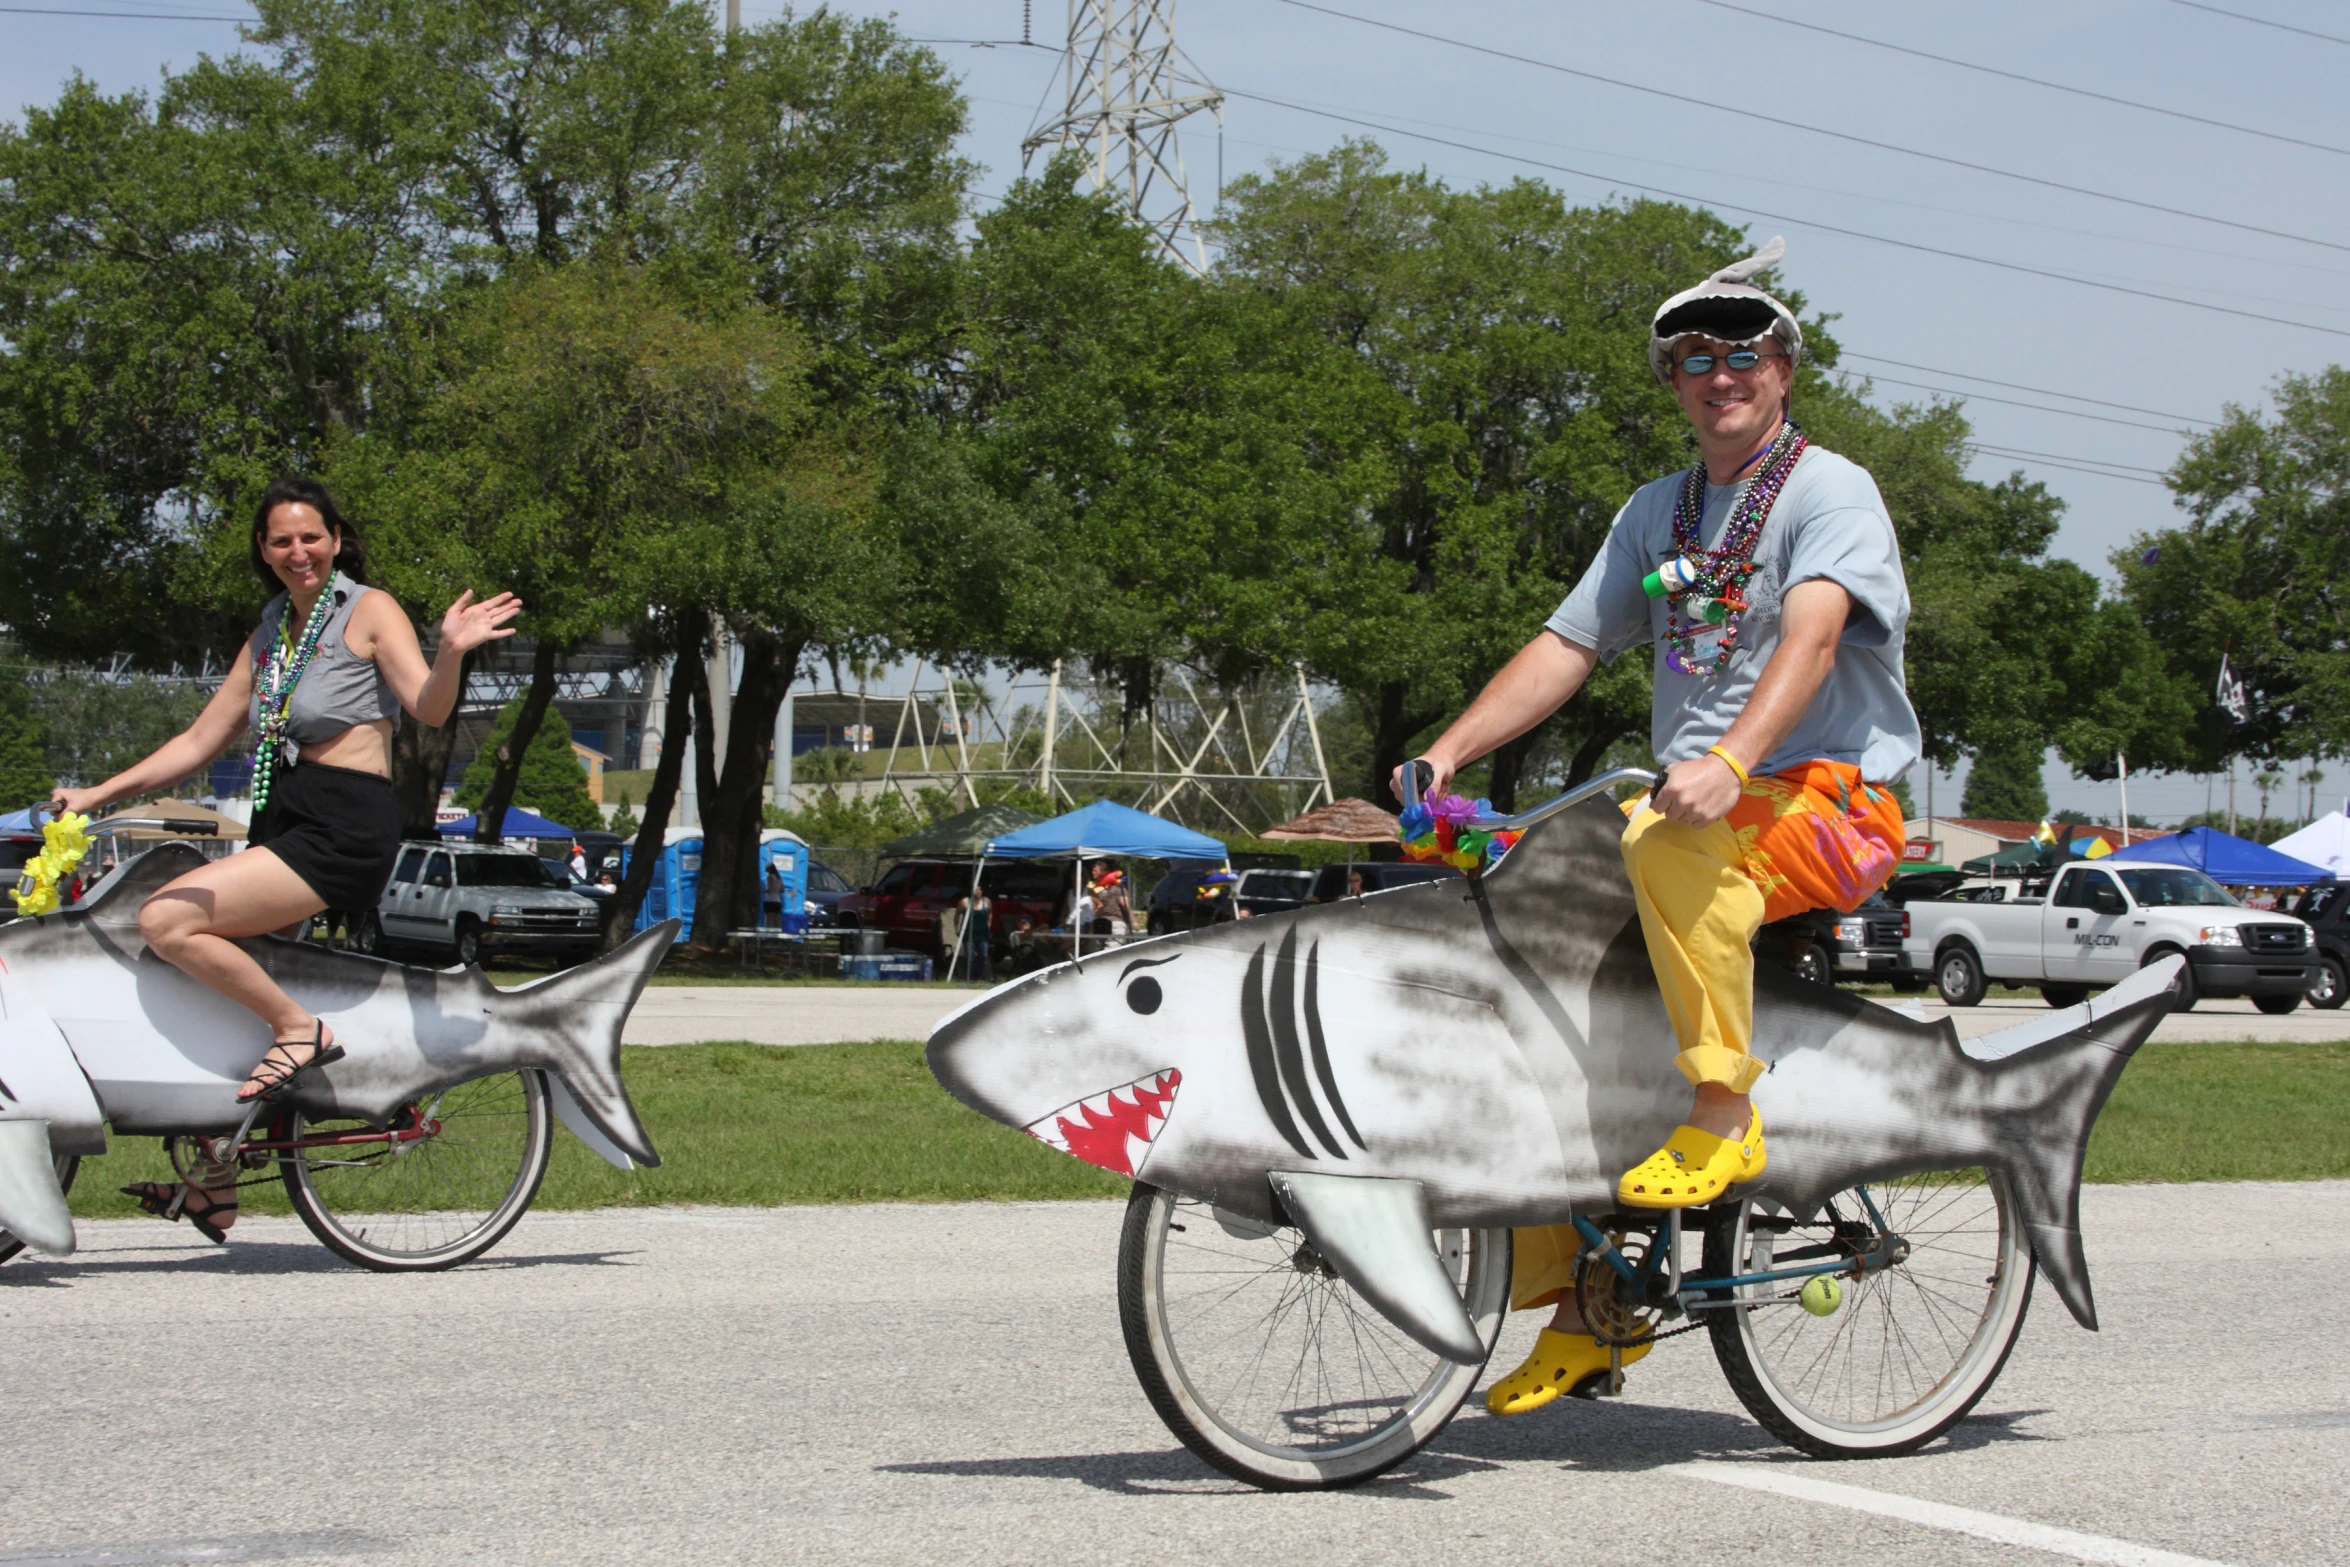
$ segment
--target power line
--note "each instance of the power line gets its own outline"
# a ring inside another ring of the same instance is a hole
[[[1935,63],[2160,116],[2342,156],[2350,156],[2350,149],[2250,127],[1970,62],[1739,5],[1729,0],[1694,0],[1698,4]]]
[[[1746,214],[1828,233],[2132,297],[2350,339],[2350,330],[2268,315],[2007,261],[1862,231],[1735,202],[1725,202],[1636,181],[1626,181],[1582,169],[1413,130],[1384,122],[1318,109],[1226,86],[1225,95],[1500,159],[1618,187],[1626,186],[1677,201]],[[1303,0],[1282,0],[1292,5]]]
[[[1862,375],[1873,385],[1882,384],[1922,390],[1972,402],[1986,402],[2044,413],[2175,435],[2184,433],[2172,427],[2032,403],[1949,387],[1916,382],[1859,372],[1845,371],[1849,375]]]
[[[2350,47],[2350,39],[2324,33],[2202,3],[2198,0],[2170,0],[2174,4],[2247,23]]]
[[[1985,212],[1800,181],[1748,175],[1749,183],[1912,210],[2099,240],[2106,243],[2161,249],[2254,265],[2309,272],[2338,281],[2343,275],[2338,264],[2288,261],[2166,240],[2089,229],[2019,217],[2009,213]],[[1408,116],[1395,116],[1401,123],[1491,137],[1504,141],[1553,150],[1614,157],[1639,165],[1693,173],[1719,173],[1718,165],[1704,166],[1521,135],[1511,132]],[[2263,298],[2231,292],[2227,297]],[[1306,107],[1326,107],[1305,99]]]
[[[2157,470],[2126,464],[2112,463],[2097,459],[2046,453],[1987,444],[1969,442],[1969,449],[1986,455],[2042,462],[2100,476],[2163,485]]]
[[[121,12],[75,9],[0,6],[0,13],[112,19],[196,21],[203,22],[245,24],[256,23],[260,18],[252,15],[232,17],[168,12]]]
[[[2018,391],[2137,413],[2211,427],[2215,421],[2021,384],[2007,382],[1937,367],[1926,366],[1846,351],[1839,358],[1880,364]]]
[[[1342,11],[1305,0],[1279,0],[1283,4],[1413,38],[1659,98],[1910,157],[2148,211],[2348,253],[2350,245],[2177,208],[1864,137],[1652,87]]]

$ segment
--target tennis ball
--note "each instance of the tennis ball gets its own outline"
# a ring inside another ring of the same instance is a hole
[[[1835,1313],[1841,1305],[1843,1294],[1841,1283],[1832,1275],[1817,1275],[1807,1281],[1800,1291],[1799,1301],[1804,1310],[1817,1317],[1826,1317]]]

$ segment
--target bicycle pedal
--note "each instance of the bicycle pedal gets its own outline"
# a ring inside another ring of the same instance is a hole
[[[1593,1401],[1621,1396],[1619,1391],[1611,1390],[1612,1377],[1609,1370],[1601,1369],[1589,1373],[1570,1389],[1568,1396]]]

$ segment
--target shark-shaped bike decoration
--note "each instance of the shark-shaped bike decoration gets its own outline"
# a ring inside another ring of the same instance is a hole
[[[1120,947],[994,990],[940,1023],[927,1045],[932,1072],[964,1104],[1136,1182],[1121,1258],[1122,1319],[1144,1389],[1178,1435],[1211,1463],[1265,1486],[1350,1484],[1402,1461],[1439,1430],[1480,1375],[1507,1306],[1511,1227],[1573,1223],[1577,1300],[1601,1341],[1634,1350],[1686,1323],[1706,1327],[1740,1397],[1776,1433],[1813,1453],[1907,1452],[1948,1428],[1987,1390],[2020,1328],[2035,1263],[2084,1327],[2096,1324],[2078,1217],[2079,1179],[2089,1128],[2130,1056],[2169,1008],[2173,964],[2157,964],[2093,1001],[1962,1045],[1954,1030],[1763,967],[1758,971],[1753,1052],[1771,1065],[1752,1093],[1772,1139],[1763,1180],[1687,1217],[1705,1238],[1702,1262],[1683,1257],[1681,1215],[1616,1212],[1615,1176],[1664,1139],[1689,1101],[1617,849],[1624,823],[1607,790],[1650,775],[1625,769],[1506,823],[1526,835],[1483,880],[1435,882]]]
[[[360,1265],[385,1270],[446,1267],[482,1254],[520,1220],[543,1175],[555,1118],[619,1168],[660,1162],[619,1077],[620,1034],[629,1010],[675,934],[675,921],[653,927],[587,965],[508,991],[491,986],[476,968],[431,971],[270,937],[242,943],[280,985],[325,1021],[345,1047],[344,1058],[304,1072],[244,1139],[250,1107],[234,1097],[265,1041],[253,1017],[147,951],[136,922],[146,897],[202,861],[192,846],[169,842],[119,866],[71,908],[0,927],[0,1258],[24,1246],[62,1256],[75,1246],[65,1192],[79,1158],[105,1152],[108,1132],[163,1135],[183,1169],[280,1169],[296,1210],[323,1242]]]

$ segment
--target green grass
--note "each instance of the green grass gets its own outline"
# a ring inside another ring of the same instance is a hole
[[[2350,1043],[2177,1044],[2145,1045],[2126,1070],[2092,1134],[2084,1177],[2095,1182],[2153,1182],[2320,1179],[2350,1176]]]
[[[990,986],[974,981],[915,981],[859,980],[830,976],[809,977],[774,974],[761,975],[726,972],[703,974],[681,972],[656,972],[648,981],[648,987],[858,987],[925,991],[942,990],[985,990]],[[485,977],[494,985],[506,989],[547,978],[554,970],[499,970],[485,971]]]
[[[538,1206],[551,1209],[681,1203],[726,1205],[1115,1198],[1128,1184],[983,1118],[948,1099],[929,1076],[916,1043],[882,1042],[787,1048],[725,1043],[623,1051],[626,1080],[665,1163],[657,1170],[617,1172],[560,1132]],[[2150,1044],[2132,1061],[2092,1135],[2085,1175],[2097,1183],[2350,1178],[2350,1043],[2270,1044]],[[137,1212],[114,1188],[132,1181],[171,1178],[156,1139],[120,1138],[108,1156],[84,1162],[72,1201],[77,1216],[122,1217]],[[272,1178],[244,1190],[252,1212],[287,1212],[281,1186]]]
[[[785,1048],[729,1043],[624,1050],[623,1074],[664,1163],[659,1169],[618,1172],[560,1130],[536,1207],[569,1209],[680,1203],[736,1205],[861,1202],[1115,1198],[1124,1196],[1128,1182],[1059,1154],[950,1100],[928,1074],[918,1043],[881,1042]],[[157,1139],[117,1137],[108,1156],[84,1161],[71,1200],[77,1216],[131,1217],[138,1209],[115,1188],[134,1181],[172,1179]],[[251,1212],[287,1213],[282,1187],[274,1177],[246,1187],[241,1195]]]

